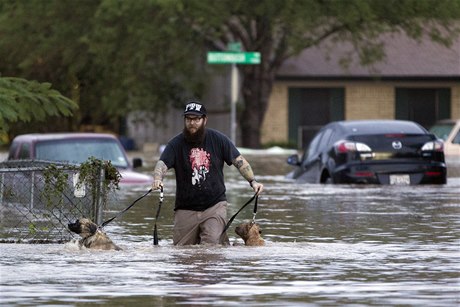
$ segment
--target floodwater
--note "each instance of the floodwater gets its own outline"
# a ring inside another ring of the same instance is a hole
[[[122,306],[133,304],[137,306],[297,306],[460,306],[460,177],[449,177],[447,186],[386,186],[297,184],[283,177],[288,170],[279,157],[246,157],[252,162],[260,181],[265,184],[266,192],[260,197],[256,220],[261,226],[266,245],[262,247],[230,246],[198,246],[178,247],[172,246],[172,212],[175,185],[171,174],[165,181],[165,197],[157,224],[160,241],[158,247],[152,244],[152,232],[159,201],[158,192],[152,193],[105,227],[105,231],[124,251],[103,251],[79,250],[76,243],[35,245],[23,244],[0,244],[0,306],[84,306],[99,305]],[[233,168],[227,168],[226,173],[229,204],[228,217],[232,216],[252,195],[252,191]],[[106,220],[118,213],[147,191],[141,188],[120,192],[117,203],[105,216]],[[240,222],[252,219],[252,203],[238,215],[229,230],[230,242],[241,243],[234,232],[235,226]]]

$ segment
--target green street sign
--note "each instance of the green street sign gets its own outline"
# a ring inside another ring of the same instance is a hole
[[[260,64],[261,58],[260,52],[208,52],[207,57],[207,62],[210,64]]]

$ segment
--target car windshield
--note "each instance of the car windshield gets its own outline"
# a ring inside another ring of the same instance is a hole
[[[61,161],[66,161],[76,163],[82,163],[92,156],[98,159],[105,160],[110,160],[114,166],[123,168],[128,167],[128,163],[118,143],[109,139],[70,139],[65,140],[52,140],[39,142],[36,146],[36,158],[40,160]]]
[[[445,141],[448,137],[450,133],[454,126],[454,124],[451,124],[448,123],[444,124],[438,124],[431,127],[429,131],[435,135],[439,138]]]

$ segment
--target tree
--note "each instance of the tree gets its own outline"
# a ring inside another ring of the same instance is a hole
[[[448,46],[459,33],[460,1],[456,0],[390,0],[382,1],[344,0],[340,1],[298,0],[271,1],[243,0],[200,0],[196,1],[182,0],[182,5],[179,9],[183,19],[205,39],[213,50],[225,50],[229,42],[241,42],[245,51],[260,51],[262,58],[261,65],[244,65],[240,67],[243,78],[242,85],[243,109],[241,113],[240,125],[245,132],[242,136],[242,145],[246,147],[260,147],[260,131],[277,71],[286,59],[299,53],[303,50],[322,43],[326,40],[333,43],[349,42],[353,45],[362,65],[368,65],[384,58],[383,45],[380,39],[382,33],[395,32],[404,32],[415,40],[427,35],[433,40]]]
[[[54,1],[26,0],[12,1],[0,0],[0,34],[2,38],[0,42],[0,72],[5,76],[13,76],[44,83],[50,83],[58,91],[78,104],[80,108],[74,110],[72,119],[75,123],[67,123],[60,129],[75,128],[82,117],[81,112],[87,112],[86,97],[93,95],[82,84],[91,84],[98,76],[98,67],[91,64],[92,59],[85,36],[91,28],[91,24],[88,19],[97,7],[97,1],[80,0],[77,5],[71,5],[70,1]],[[22,132],[36,129],[35,122],[36,117],[31,117],[30,122]],[[11,127],[15,129],[22,124],[19,122]],[[60,124],[50,125],[53,130]]]
[[[101,68],[100,92],[105,94],[100,97],[105,113],[112,117],[124,116],[132,111],[145,111],[154,120],[158,119],[169,107],[182,106],[185,97],[199,95],[203,92],[206,75],[201,66],[196,64],[203,48],[203,42],[175,13],[175,2],[156,0],[147,1],[102,1],[93,18],[93,29],[89,37],[90,50],[95,56],[95,60]]]
[[[59,92],[51,88],[51,84],[47,83],[40,83],[36,81],[30,81],[20,78],[0,77],[0,134],[7,132],[10,124],[18,121],[27,122],[34,120],[44,121],[49,116],[71,116],[73,111],[78,107],[76,103],[60,94]]]
[[[14,76],[51,83],[58,90],[76,102],[80,108],[73,119],[75,128],[84,123],[108,125],[112,128],[119,126],[119,119],[132,111],[144,110],[154,118],[185,97],[197,95],[203,91],[204,72],[195,63],[200,43],[198,39],[192,35],[191,30],[173,14],[168,1],[154,0],[139,1],[109,0],[52,0],[48,1],[36,0],[24,0],[12,1],[0,0],[0,71],[4,75]]]
[[[276,74],[283,61],[305,49],[326,41],[334,43],[349,42],[354,46],[362,64],[370,64],[384,57],[382,43],[379,39],[382,33],[402,31],[417,39],[425,35],[447,46],[459,31],[460,0],[282,0],[177,0],[173,1],[157,0],[47,0],[0,0],[0,72],[5,75],[52,83],[53,87],[77,103],[80,108],[73,118],[75,128],[87,120],[92,124],[109,124],[115,128],[121,118],[132,111],[145,111],[155,119],[169,108],[191,96],[201,96],[206,90],[206,81],[210,73],[203,60],[207,50],[225,50],[229,42],[241,42],[245,51],[259,51],[262,56],[262,64],[241,66],[242,80],[242,97],[240,126],[244,132],[241,144],[246,147],[260,147],[260,127],[265,115]]]

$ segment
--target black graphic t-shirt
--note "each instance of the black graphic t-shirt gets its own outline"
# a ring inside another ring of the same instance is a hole
[[[226,200],[223,170],[224,162],[231,166],[233,160],[241,154],[228,137],[216,130],[207,128],[204,140],[200,147],[192,147],[186,143],[182,133],[170,140],[160,157],[168,168],[174,168],[176,177],[176,195],[175,210],[180,209],[199,211],[203,211],[221,201]]]

